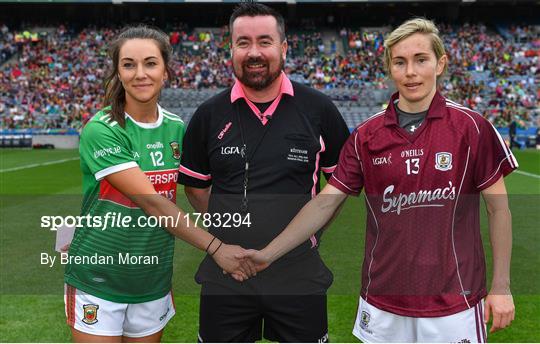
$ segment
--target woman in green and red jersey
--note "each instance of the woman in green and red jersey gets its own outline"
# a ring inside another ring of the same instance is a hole
[[[176,206],[176,183],[184,133],[184,123],[179,117],[158,106],[158,97],[165,83],[173,74],[169,64],[172,52],[166,35],[160,31],[144,26],[126,28],[111,45],[112,70],[106,80],[106,107],[97,113],[87,124],[81,134],[80,151],[84,193],[82,215],[89,219],[83,228],[77,229],[69,249],[65,274],[65,296],[67,320],[75,342],[128,342],[132,341],[155,342],[160,340],[164,326],[175,313],[173,298],[171,292],[172,264],[175,236],[210,254],[225,271],[246,277],[251,274],[250,267],[236,260],[233,255],[243,251],[241,247],[228,245],[192,224]]]

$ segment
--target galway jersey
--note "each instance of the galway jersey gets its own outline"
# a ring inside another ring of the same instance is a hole
[[[110,301],[121,303],[140,303],[157,299],[167,294],[171,288],[172,266],[175,239],[154,219],[148,218],[140,208],[105,180],[108,175],[138,166],[153,184],[156,191],[172,201],[176,202],[176,186],[185,126],[180,117],[166,111],[158,106],[158,120],[154,123],[138,123],[126,113],[125,128],[112,120],[107,108],[97,113],[83,129],[80,141],[81,168],[83,176],[83,203],[81,213],[85,220],[82,227],[76,229],[70,248],[65,273],[65,282],[85,292]]]
[[[329,183],[347,194],[358,194],[364,188],[367,214],[366,243],[362,274],[362,297],[377,308],[400,315],[416,317],[436,317],[450,315],[472,307],[486,295],[485,261],[480,231],[479,193],[518,167],[514,157],[494,127],[478,113],[453,102],[436,93],[423,123],[412,134],[399,127],[395,104],[399,94],[394,95],[386,110],[375,115],[355,129],[342,149],[338,166]]]

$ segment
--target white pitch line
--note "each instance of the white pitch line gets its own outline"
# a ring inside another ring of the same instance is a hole
[[[527,172],[526,172],[519,170],[515,170],[516,173],[527,176],[535,178],[540,179],[540,175],[535,174]]]
[[[12,168],[4,169],[0,170],[0,173],[11,172],[21,170],[38,167],[56,164],[62,163],[70,161],[79,160],[79,157],[74,157],[72,158],[62,159],[58,160],[50,161],[42,163],[39,163],[21,166]]]

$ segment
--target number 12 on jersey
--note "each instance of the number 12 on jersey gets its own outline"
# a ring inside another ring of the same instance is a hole
[[[156,151],[154,152],[150,152],[150,154],[152,161],[153,166],[164,166],[163,157],[163,153],[160,151]]]
[[[417,158],[406,159],[407,171],[407,175],[415,174],[415,175],[419,173],[419,164],[420,160],[421,159]]]

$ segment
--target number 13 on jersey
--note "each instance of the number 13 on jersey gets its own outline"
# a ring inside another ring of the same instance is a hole
[[[407,170],[407,175],[415,174],[416,176],[419,172],[419,165],[420,159],[418,158],[411,158],[404,161],[406,162]]]

